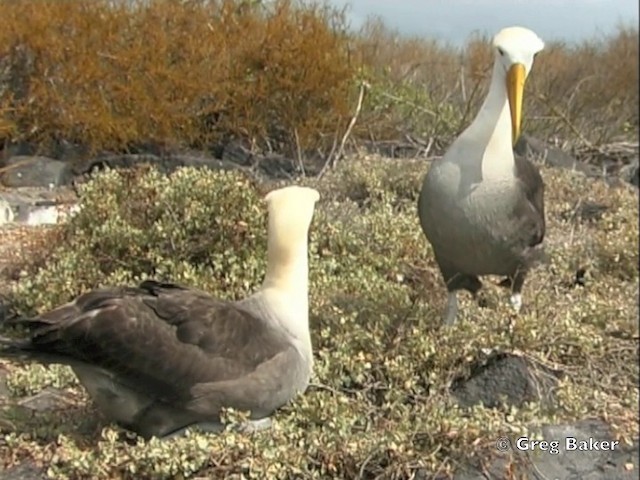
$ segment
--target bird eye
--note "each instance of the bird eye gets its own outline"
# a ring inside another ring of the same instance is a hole
[[[504,51],[503,49],[498,47],[497,49],[500,55],[503,56],[504,56]]]

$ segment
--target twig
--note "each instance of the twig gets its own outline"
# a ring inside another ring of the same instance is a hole
[[[365,82],[362,82],[360,88],[358,100],[354,114],[351,119],[343,136],[338,150],[336,155],[333,161],[334,166],[338,159],[342,156],[345,144],[347,140],[350,135],[353,128],[356,122],[362,108],[365,91],[369,88],[369,84]]]
[[[435,117],[438,115],[434,111],[423,107],[415,103],[410,101],[394,95],[386,92],[380,92],[380,95],[384,97],[399,103],[403,103],[409,105],[413,108],[427,114],[432,115],[430,116]]]
[[[97,52],[97,56],[103,58],[111,60],[118,60],[120,59],[116,56],[112,54],[103,52]]]
[[[569,119],[566,115],[549,102],[544,94],[537,93],[538,99],[542,101],[551,111],[555,115],[561,119],[578,138],[583,144],[597,152],[603,153],[600,148],[592,144],[578,129]]]
[[[317,177],[320,178],[324,175],[329,167],[334,168],[338,159],[342,156],[346,142],[357,120],[362,108],[365,92],[370,86],[368,83],[363,81],[360,86],[359,96],[354,114],[351,119],[343,136],[337,151],[334,155],[330,155]]]
[[[356,390],[341,388],[342,389],[337,389],[325,384],[317,383],[309,383],[309,387],[322,391],[326,391],[338,395],[345,396],[346,393],[350,393],[353,394],[357,392]]]
[[[325,171],[325,169],[327,169],[330,162],[338,145],[338,127],[336,127],[336,129],[334,133],[333,138],[332,146],[326,158],[328,158],[327,159],[322,169],[318,175],[318,178],[320,178],[324,175]]]
[[[604,144],[598,147],[597,153],[599,153],[610,156],[613,155],[624,155],[628,156],[637,155],[639,147],[638,142],[630,142],[623,141],[619,142],[616,142]],[[592,151],[592,147],[588,146],[581,147],[577,146],[574,150],[583,153]]]
[[[464,65],[461,65],[460,72],[460,80],[461,95],[464,103],[466,104],[467,102],[467,95],[465,81],[465,73],[464,75],[465,70]]]
[[[416,144],[422,147],[423,153],[422,151],[424,157],[428,157],[430,151],[434,143],[434,137],[430,137],[426,143],[423,139],[416,138],[409,134],[405,134],[405,139],[412,144]],[[414,158],[420,154],[417,153]]]
[[[429,155],[429,153],[430,153],[434,143],[434,136],[430,137],[427,145],[424,150],[424,156],[426,159]]]
[[[299,137],[297,130],[297,128],[294,128],[294,134],[296,146],[296,152],[298,164],[302,173],[303,176],[306,177],[306,173],[303,161],[302,162],[302,157],[300,144]]]
[[[467,120],[472,108],[472,104],[473,104],[477,95],[480,91],[481,87],[483,83],[482,79],[477,79],[474,84],[470,94],[466,100],[465,98],[465,105],[463,114],[458,126],[459,129],[465,127]]]
[[[374,454],[372,451],[372,453],[368,455],[362,463],[359,470],[358,474],[356,478],[361,479],[366,478],[365,473],[365,469],[369,462],[373,459]]]

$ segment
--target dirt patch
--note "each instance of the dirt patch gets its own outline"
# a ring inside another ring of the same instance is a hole
[[[56,227],[49,225],[37,226],[5,225],[0,228],[0,296],[7,294],[11,287],[12,283],[18,279],[21,273],[20,267],[32,261],[34,257],[38,252],[42,252],[42,247]]]

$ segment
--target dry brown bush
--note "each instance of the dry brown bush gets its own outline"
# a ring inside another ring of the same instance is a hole
[[[451,129],[451,102],[458,93],[457,83],[461,71],[459,55],[455,50],[444,47],[432,40],[414,37],[406,37],[387,27],[381,19],[371,18],[360,30],[353,40],[359,64],[363,66],[372,86],[358,131],[361,137],[382,140],[397,139],[399,134],[409,133],[418,137],[440,136]]]
[[[254,147],[292,154],[334,149],[354,114],[360,79],[370,85],[351,137],[353,141],[414,138],[441,149],[471,121],[487,91],[492,59],[488,37],[472,36],[463,49],[425,39],[401,36],[374,18],[358,32],[348,34],[343,12],[318,4],[284,0],[263,4],[238,0],[142,1],[77,0],[73,2],[0,0],[0,15],[4,26],[0,31],[0,141],[22,139],[41,144],[62,138],[98,149],[121,149],[148,142],[204,147],[237,137]],[[621,26],[615,33],[573,45],[550,42],[538,59],[526,95],[524,132],[577,147],[596,147],[623,137],[637,141],[638,115],[638,28]]]
[[[40,142],[62,137],[98,148],[121,148],[133,142],[146,141],[202,144],[230,136],[240,136],[263,146],[268,142],[290,143],[295,133],[302,147],[314,146],[323,130],[334,128],[347,111],[347,96],[353,74],[341,32],[342,19],[339,12],[311,4],[301,9],[288,0],[277,0],[267,9],[259,6],[242,8],[243,2],[228,0],[174,2],[170,0],[111,2],[104,0],[83,0],[64,2],[55,1],[0,2],[0,14],[4,26],[0,31],[0,85],[0,108],[6,121],[16,126],[22,138]]]
[[[639,100],[638,85],[639,56],[637,27],[619,27],[617,32],[609,36],[584,42],[575,46],[569,46],[559,43],[550,44],[543,55],[539,55],[538,64],[531,83],[534,94],[532,100],[534,115],[531,121],[536,123],[533,127],[565,140],[573,139],[580,143],[603,144],[626,134],[637,137]]]
[[[462,49],[430,41],[404,37],[387,28],[380,19],[372,19],[359,31],[358,45],[363,61],[378,79],[384,79],[385,92],[374,99],[362,116],[367,119],[367,134],[386,138],[390,127],[402,133],[420,137],[444,136],[444,143],[468,124],[477,111],[487,92],[493,59],[490,46],[491,37],[472,35]],[[548,43],[545,49],[537,58],[525,98],[525,131],[549,140],[557,140],[579,146],[596,146],[623,138],[637,141],[639,103],[638,98],[638,28],[621,25],[614,33],[577,44]]]

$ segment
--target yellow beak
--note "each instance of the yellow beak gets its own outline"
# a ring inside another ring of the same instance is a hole
[[[512,65],[507,74],[507,92],[511,116],[512,126],[512,142],[514,146],[520,136],[520,132],[522,117],[522,110],[523,94],[526,74],[524,65],[519,64]]]

